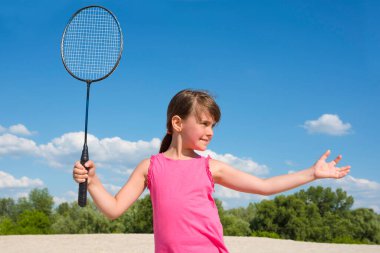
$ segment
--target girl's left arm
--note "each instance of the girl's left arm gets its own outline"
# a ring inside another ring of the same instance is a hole
[[[210,166],[214,171],[215,182],[229,188],[243,192],[265,195],[270,195],[286,191],[310,182],[317,179],[326,178],[334,178],[338,179],[347,175],[350,170],[350,166],[336,167],[336,164],[341,160],[342,156],[340,155],[334,160],[330,162],[325,162],[330,153],[328,149],[314,165],[307,169],[296,172],[291,174],[287,174],[264,179],[259,178],[247,173],[235,169],[227,164],[214,160],[210,160]]]

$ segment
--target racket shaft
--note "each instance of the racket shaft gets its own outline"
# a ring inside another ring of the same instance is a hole
[[[78,205],[82,207],[86,206],[87,200],[87,180],[86,178],[85,182],[79,184],[78,199]],[[87,170],[89,169],[83,165],[89,160],[88,151],[87,145],[85,143],[83,150],[82,149],[81,163],[86,169]]]

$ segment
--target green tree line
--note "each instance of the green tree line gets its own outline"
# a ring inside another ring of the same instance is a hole
[[[351,209],[354,199],[341,189],[333,190],[319,186],[309,188],[290,195],[278,195],[272,200],[264,200],[258,203],[251,203],[246,207],[241,207],[228,210],[224,210],[222,203],[219,199],[215,199],[225,236],[256,236],[318,242],[339,243],[349,243],[380,244],[380,215],[368,208]],[[109,220],[97,210],[96,206],[90,200],[85,208],[80,208],[76,202],[69,203],[65,202],[55,206],[53,198],[46,189],[33,189],[27,197],[23,197],[16,200],[9,198],[0,198],[0,235],[23,234],[65,234],[88,233],[153,233],[153,222],[152,207],[149,194],[139,199],[122,216],[115,220]]]

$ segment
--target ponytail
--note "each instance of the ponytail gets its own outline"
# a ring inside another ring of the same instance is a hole
[[[168,150],[170,146],[172,139],[172,134],[167,133],[163,139],[161,143],[161,144],[160,148],[159,153],[162,153]]]

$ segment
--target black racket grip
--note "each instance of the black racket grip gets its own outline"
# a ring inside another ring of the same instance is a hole
[[[86,206],[87,198],[87,178],[84,183],[79,183],[78,200],[78,204],[81,208],[82,207]],[[82,151],[81,162],[82,165],[84,166],[84,165],[89,159],[88,150],[87,145],[85,145]],[[86,170],[88,170],[87,166],[86,168],[85,166]]]

